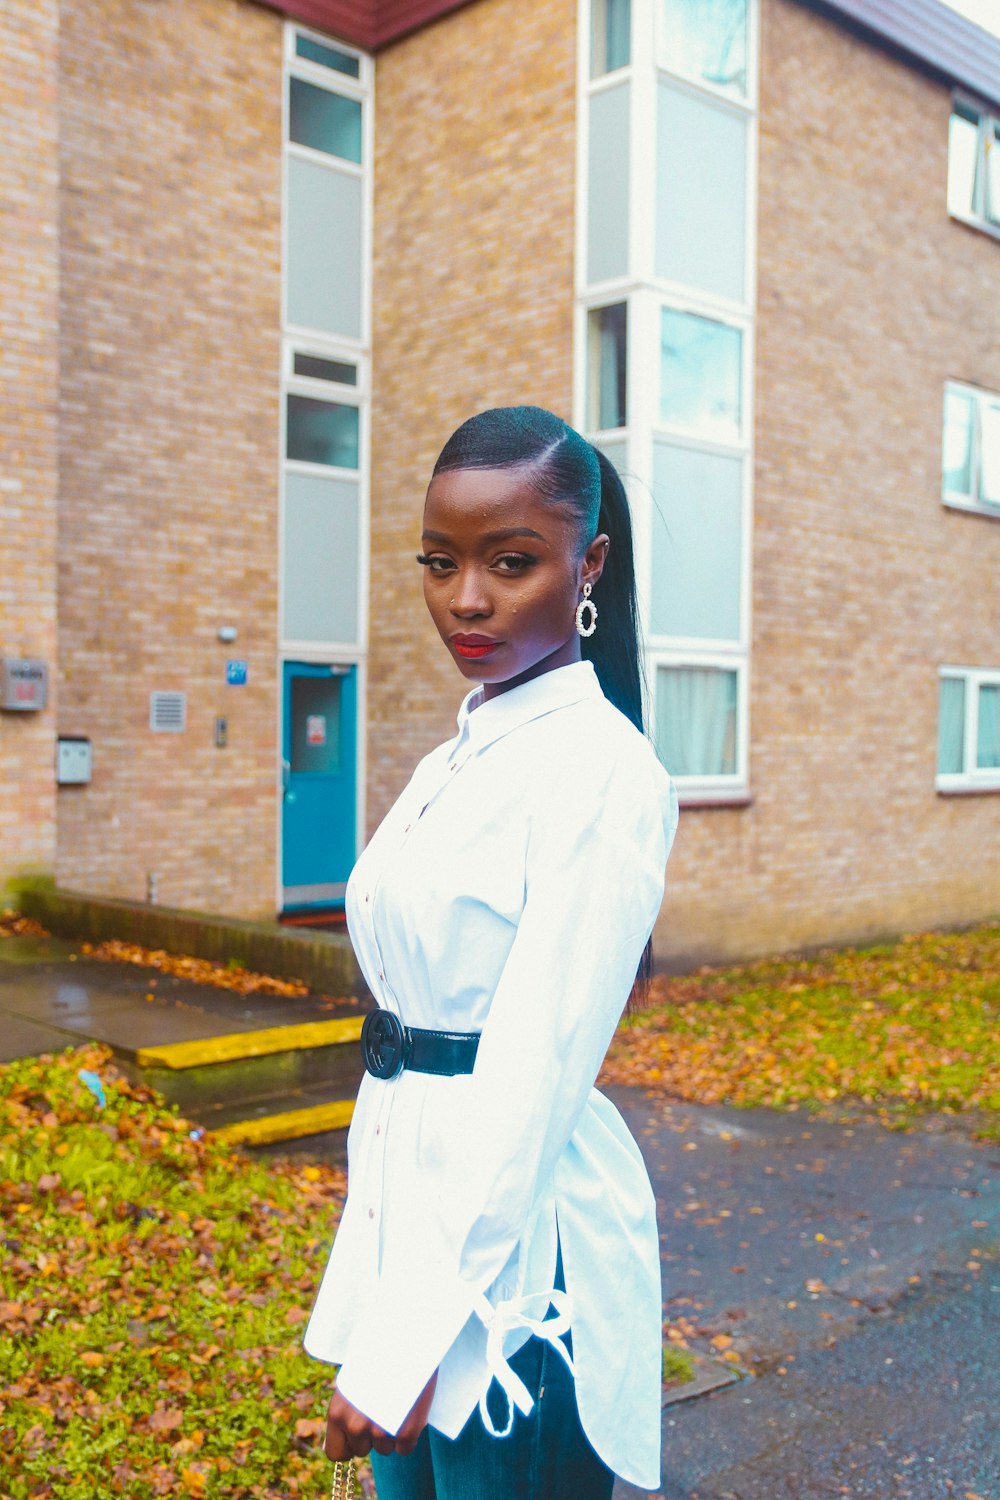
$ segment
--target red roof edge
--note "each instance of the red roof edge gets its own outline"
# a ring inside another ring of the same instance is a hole
[[[375,51],[392,43],[471,2],[468,0],[265,0],[268,5],[291,18],[315,27],[335,37],[368,51]]]

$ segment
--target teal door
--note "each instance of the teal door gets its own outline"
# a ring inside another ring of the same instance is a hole
[[[283,671],[283,906],[284,910],[343,905],[346,882],[356,857],[357,666],[326,666],[285,661]]]

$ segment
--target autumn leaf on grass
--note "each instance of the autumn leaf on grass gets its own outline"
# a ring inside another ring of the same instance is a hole
[[[183,1419],[183,1412],[178,1408],[156,1409],[150,1417],[150,1429],[154,1432],[164,1434],[174,1431],[181,1426]]]
[[[304,1440],[320,1436],[326,1433],[326,1420],[319,1418],[300,1418],[295,1422],[294,1435],[296,1439]]]

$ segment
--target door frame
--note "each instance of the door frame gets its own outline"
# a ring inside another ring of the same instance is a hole
[[[282,767],[285,725],[285,664],[299,662],[310,665],[333,665],[354,666],[356,670],[356,716],[355,737],[356,755],[355,778],[356,791],[354,819],[356,859],[365,842],[365,817],[367,769],[367,661],[364,653],[307,648],[302,650],[282,651],[278,660],[276,705],[277,731],[275,774],[275,790],[276,818],[275,911],[279,916],[284,910],[283,858],[284,854],[283,787]]]

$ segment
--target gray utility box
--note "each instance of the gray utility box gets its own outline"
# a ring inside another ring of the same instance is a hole
[[[88,738],[75,736],[60,736],[57,742],[57,781],[58,785],[89,784],[92,778],[92,760],[91,743]]]
[[[45,708],[47,700],[47,664],[41,659],[0,658],[0,709],[15,711],[37,711]]]

